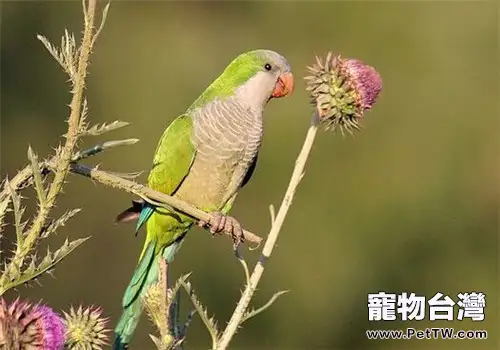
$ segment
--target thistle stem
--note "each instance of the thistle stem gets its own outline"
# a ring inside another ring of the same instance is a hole
[[[284,221],[290,207],[297,188],[304,174],[304,169],[315,139],[318,128],[318,115],[316,110],[312,118],[311,125],[309,129],[300,153],[296,161],[294,169],[287,189],[278,212],[270,230],[268,237],[265,243],[259,260],[255,266],[248,283],[233,313],[229,322],[217,344],[215,350],[223,350],[227,349],[231,340],[244,319],[246,313],[251,300],[265,269],[264,264],[270,257],[274,248]]]
[[[77,143],[81,114],[81,110],[84,97],[85,80],[90,56],[91,52],[96,4],[96,0],[90,0],[86,9],[85,24],[78,64],[77,74],[74,83],[73,94],[70,106],[71,110],[68,121],[68,130],[66,136],[66,141],[57,160],[54,179],[48,190],[45,202],[40,208],[23,242],[18,242],[19,246],[15,255],[10,262],[6,272],[0,278],[0,296],[6,291],[5,285],[8,277],[12,271],[22,265],[23,261],[33,247],[39,236],[56,201],[57,195],[60,193],[70,166],[71,158]]]

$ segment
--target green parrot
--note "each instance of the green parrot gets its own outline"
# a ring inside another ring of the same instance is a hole
[[[268,50],[255,50],[238,55],[222,73],[183,114],[175,119],[164,132],[159,142],[148,178],[148,187],[178,198],[205,211],[213,213],[213,219],[207,223],[201,221],[200,226],[209,226],[212,234],[225,232],[231,234],[236,245],[242,241],[242,228],[234,218],[227,216],[238,192],[250,179],[254,170],[263,134],[263,110],[270,99],[283,97],[293,92],[294,81],[290,66],[285,58],[276,52]],[[158,263],[161,256],[170,264],[189,230],[197,220],[178,212],[174,212],[143,202],[135,202],[133,206],[119,215],[116,220],[120,222],[138,219],[136,231],[145,224],[147,232],[145,243],[136,268],[122,300],[123,313],[115,329],[114,349],[127,349],[140,318],[142,307],[141,299],[148,287],[158,281],[159,273]]]

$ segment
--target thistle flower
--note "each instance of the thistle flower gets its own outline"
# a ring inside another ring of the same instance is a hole
[[[355,59],[344,59],[329,52],[324,62],[316,56],[317,63],[307,68],[311,75],[306,77],[307,85],[306,89],[310,94],[311,102],[318,111],[319,122],[329,129],[341,128],[342,134],[345,130],[351,134],[353,129],[359,130],[359,119],[363,117],[365,111],[372,108],[382,87],[381,77],[375,69]]]
[[[50,307],[42,305],[32,305],[27,302],[18,299],[9,305],[2,298],[0,301],[0,348],[11,349],[44,350],[59,350],[63,348],[64,342],[64,327],[63,322],[59,315],[53,311]]]
[[[93,306],[83,309],[81,305],[78,309],[71,307],[69,313],[64,313],[66,328],[66,332],[65,336],[67,345],[69,349],[102,349],[103,346],[107,344],[108,337],[107,332],[106,325],[108,318],[102,317],[102,309]]]

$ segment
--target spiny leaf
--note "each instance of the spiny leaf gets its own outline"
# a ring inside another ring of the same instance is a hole
[[[188,281],[189,276],[190,278],[191,273],[187,273],[179,277],[173,287],[168,291],[169,302],[173,302],[172,301],[175,297],[179,291],[183,284],[189,283],[190,286],[190,284]]]
[[[25,274],[29,275],[34,273],[36,269],[36,259],[37,261],[36,255],[32,255],[30,258],[30,262],[23,272]]]
[[[21,274],[21,272],[19,266],[12,261],[9,265],[10,265],[10,267],[7,271],[8,276],[7,276],[9,281],[13,281],[19,278]]]
[[[30,146],[29,145],[28,152],[28,158],[30,161],[37,195],[39,202],[40,208],[43,208],[46,204],[46,195],[45,190],[41,176],[41,170],[39,165],[38,158]]]
[[[33,257],[28,268],[16,275],[15,273],[8,276],[12,277],[6,285],[1,289],[7,290],[36,279],[45,273],[49,273],[52,269],[75,249],[91,237],[86,237],[88,238],[79,239],[72,241],[66,239],[63,245],[53,253],[48,249],[47,253],[39,264],[33,269],[32,267]],[[11,267],[12,270],[19,269],[16,267]]]
[[[139,142],[139,139],[135,138],[131,138],[127,139],[119,140],[107,141],[102,144],[103,151],[104,150],[109,149],[114,147],[130,145],[134,145],[135,143]]]
[[[83,101],[80,116],[79,132],[84,132],[86,129],[88,125],[87,123],[88,111],[88,103],[87,98],[84,98]]]
[[[66,212],[60,217],[56,220],[51,223],[43,232],[41,236],[41,238],[46,238],[50,235],[57,232],[58,229],[66,224],[66,222],[82,210],[78,208],[75,209],[73,209]]]
[[[213,317],[209,317],[207,310],[201,303],[198,299],[193,290],[191,286],[191,283],[186,281],[187,282],[181,282],[184,288],[188,294],[194,307],[196,311],[199,315],[205,325],[206,328],[210,334],[212,339],[212,348],[215,349],[219,335],[219,333],[215,319]]]
[[[269,308],[280,296],[289,292],[290,291],[281,291],[277,292],[271,297],[267,303],[257,309],[252,309],[245,313],[240,323],[240,325],[244,322]]]
[[[88,239],[91,237],[86,237],[88,238],[78,239],[73,241],[69,241],[67,238],[64,243],[59,249],[54,252],[53,257],[53,263],[55,264],[60,261],[80,245]]]
[[[37,39],[40,40],[49,52],[56,60],[66,72],[67,70],[66,63],[65,63],[63,55],[59,52],[58,48],[52,44],[50,42],[47,38],[41,35],[37,35]]]
[[[11,199],[10,194],[4,200],[0,202],[0,232],[4,231],[3,230],[3,221],[5,217],[5,216],[9,210],[9,208],[8,207]],[[0,237],[1,239],[1,235]]]
[[[75,38],[73,33],[69,33],[66,28],[64,35],[61,39],[61,53],[65,63],[66,67],[66,71],[70,78],[74,84],[76,78],[77,62],[78,51]]]
[[[143,171],[133,172],[126,173],[116,172],[109,172],[109,171],[106,173],[119,177],[126,179],[132,180],[142,175]],[[172,211],[173,213],[176,210],[169,206],[168,209]],[[162,206],[165,207],[167,206],[163,204]]]
[[[107,123],[103,123],[102,125],[97,124],[88,129],[83,132],[82,131],[82,136],[86,136],[89,135],[93,136],[97,136],[110,131],[127,126],[130,123],[126,122],[117,120],[108,124]]]
[[[94,35],[91,43],[91,47],[93,47],[103,28],[107,18],[108,10],[109,12],[110,3],[108,3],[104,8],[102,14],[101,22],[99,27],[97,30]]]
[[[41,35],[37,35],[37,37],[43,44],[49,52],[56,60],[68,75],[73,86],[76,80],[77,63],[76,65],[79,50],[76,45],[76,41],[73,34],[71,34],[66,29],[65,32],[61,39],[61,45],[59,49],[54,45],[45,37]]]
[[[10,194],[12,201],[14,213],[14,224],[16,232],[16,236],[17,240],[16,245],[18,251],[21,247],[24,241],[23,228],[21,222],[24,211],[21,207],[21,201],[20,197],[17,193],[11,186],[7,180],[6,184],[10,190]]]
[[[114,147],[132,145],[138,142],[140,140],[135,138],[130,138],[130,139],[107,141],[101,144],[99,144],[83,151],[80,151],[74,154],[71,161],[76,162],[89,157],[97,154],[106,150]]]

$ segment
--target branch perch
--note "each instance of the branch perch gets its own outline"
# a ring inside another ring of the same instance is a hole
[[[282,226],[291,204],[297,188],[303,176],[305,165],[314,142],[318,128],[318,114],[315,112],[312,119],[310,128],[309,129],[301,151],[296,161],[292,176],[279,210],[274,219],[268,236],[262,251],[260,258],[253,271],[242,295],[233,313],[229,322],[217,344],[215,349],[219,350],[223,350],[227,349],[232,338],[241,324],[250,317],[262,311],[264,308],[259,308],[256,312],[247,314],[248,307],[264,271],[264,264],[270,256],[274,248]],[[269,306],[277,297],[284,293],[277,293],[264,307]]]
[[[190,216],[202,221],[208,222],[211,218],[211,214],[203,211],[179,199],[157,191],[135,182],[110,173],[80,164],[76,163],[72,163],[70,170],[71,172],[88,177],[102,184],[117,188],[138,196],[149,202],[153,201],[157,205],[162,205],[168,208],[172,207]],[[243,232],[245,241],[260,244],[263,239],[250,231],[244,230]],[[47,166],[53,170],[55,164],[49,162]]]

